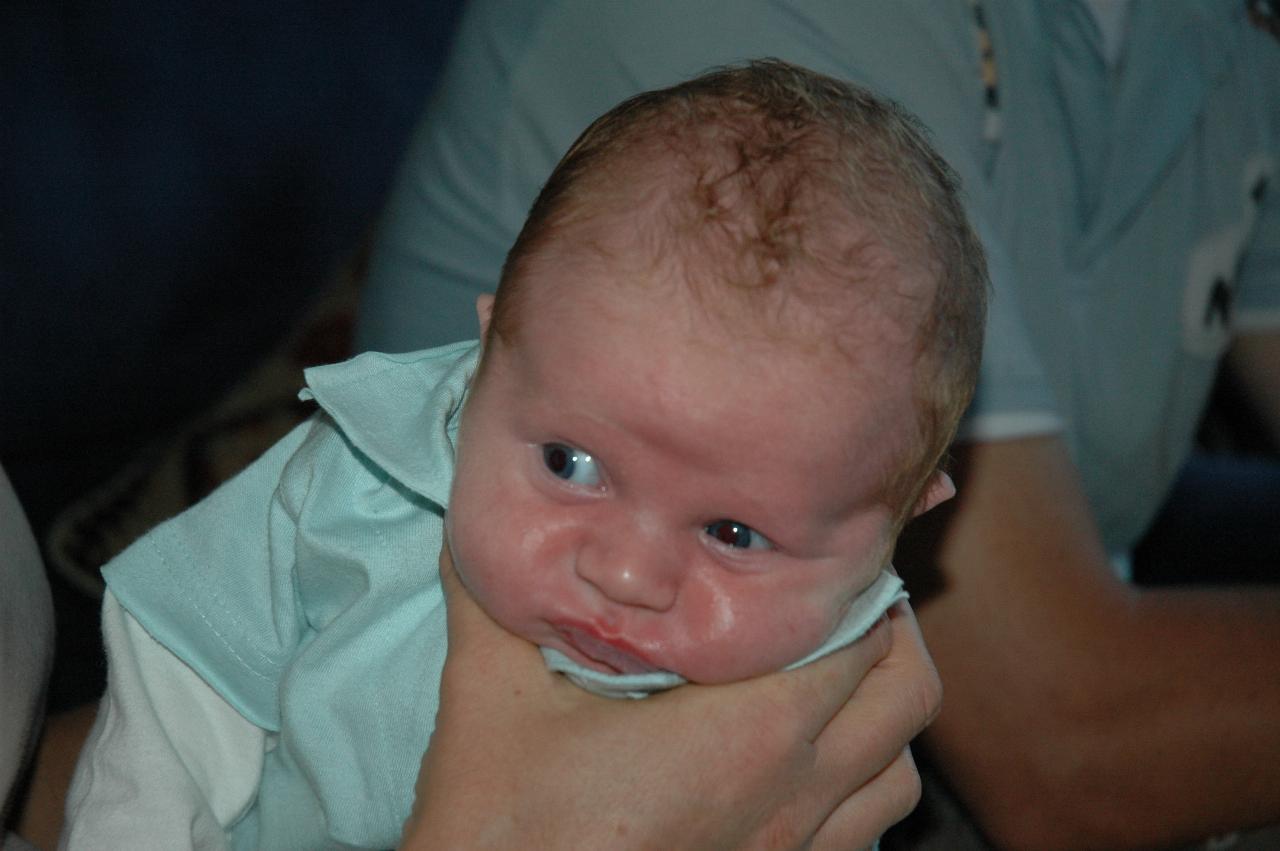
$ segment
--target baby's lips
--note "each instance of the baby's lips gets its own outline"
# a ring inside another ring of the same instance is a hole
[[[589,628],[568,624],[562,624],[555,627],[558,634],[575,650],[588,661],[608,669],[608,672],[622,674],[639,674],[655,672],[661,670],[641,657],[638,652],[621,641],[604,639]]]

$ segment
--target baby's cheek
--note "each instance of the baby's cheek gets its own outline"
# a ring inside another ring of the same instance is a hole
[[[559,604],[564,593],[561,551],[566,547],[554,524],[519,510],[514,500],[509,500],[504,510],[481,513],[477,521],[472,521],[472,514],[459,515],[450,526],[451,542],[456,565],[463,583],[486,614],[508,631],[534,642],[546,641],[546,617],[563,608]]]
[[[771,589],[724,589],[693,601],[685,613],[687,640],[676,669],[691,681],[707,683],[727,682],[750,678],[781,669],[817,648],[834,627],[834,619],[827,606],[794,595],[790,598]]]
[[[513,577],[508,576],[512,571],[503,569],[502,565],[515,565],[520,563],[508,557],[506,551],[511,548],[503,536],[493,534],[492,524],[495,518],[475,511],[464,511],[465,504],[450,512],[446,519],[447,534],[456,569],[465,587],[488,614],[500,622],[505,616],[505,605],[512,597],[512,593],[504,588]]]

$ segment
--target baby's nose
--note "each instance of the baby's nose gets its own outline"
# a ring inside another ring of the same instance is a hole
[[[608,530],[603,530],[578,552],[575,562],[576,574],[610,600],[621,605],[641,607],[666,612],[674,603],[679,592],[680,568],[670,545],[663,546],[656,534],[644,527],[649,524],[634,522],[617,524]]]

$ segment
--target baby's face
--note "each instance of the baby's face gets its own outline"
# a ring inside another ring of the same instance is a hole
[[[737,343],[722,329],[694,333],[688,305],[651,306],[620,291],[645,292],[644,285],[614,287],[581,272],[531,284],[512,344],[495,340],[463,414],[456,474],[447,520],[452,553],[465,584],[485,610],[506,629],[598,670],[629,673],[665,668],[698,683],[737,680],[779,669],[820,646],[855,596],[876,578],[890,550],[891,510],[879,501],[883,472],[897,453],[912,413],[910,369],[881,357],[856,369],[840,354],[820,354],[783,343]]]

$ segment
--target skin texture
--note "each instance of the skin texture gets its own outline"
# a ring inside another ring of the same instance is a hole
[[[920,604],[921,622],[949,691],[948,709],[925,740],[995,843],[1013,849],[1163,847],[1280,819],[1280,726],[1275,723],[1280,694],[1280,593],[1269,589],[1144,590],[1122,583],[1113,577],[1075,470],[1059,438],[1040,438],[972,445],[957,452],[958,499],[943,511],[908,526],[895,559],[910,583],[940,585],[941,593]],[[1279,400],[1274,339],[1257,338],[1233,352],[1231,362],[1260,356],[1246,382],[1263,408]]]
[[[447,602],[449,644],[436,727],[420,773],[414,810],[406,824],[401,849],[613,848],[712,849],[848,849],[865,847],[915,806],[921,787],[906,743],[936,715],[942,692],[908,606],[901,604],[860,642],[802,669],[717,687],[690,685],[640,701],[616,701],[592,696],[550,673],[533,647],[495,624],[461,587],[446,549],[440,560]]]
[[[603,262],[560,262],[553,247],[541,263],[529,264],[518,337],[510,343],[494,337],[463,415],[447,531],[464,582],[486,612],[509,631],[603,671],[671,670],[701,684],[735,681],[777,670],[815,649],[887,562],[893,513],[881,500],[885,472],[901,454],[901,424],[913,417],[910,360],[900,348],[866,346],[863,369],[854,372],[845,356],[780,341],[736,338],[716,323],[698,320],[704,305],[669,289],[661,301],[652,297],[663,285],[633,271],[646,265],[623,256]],[[581,450],[567,480],[548,467],[547,445]],[[723,521],[754,528],[735,549],[708,533]]]

